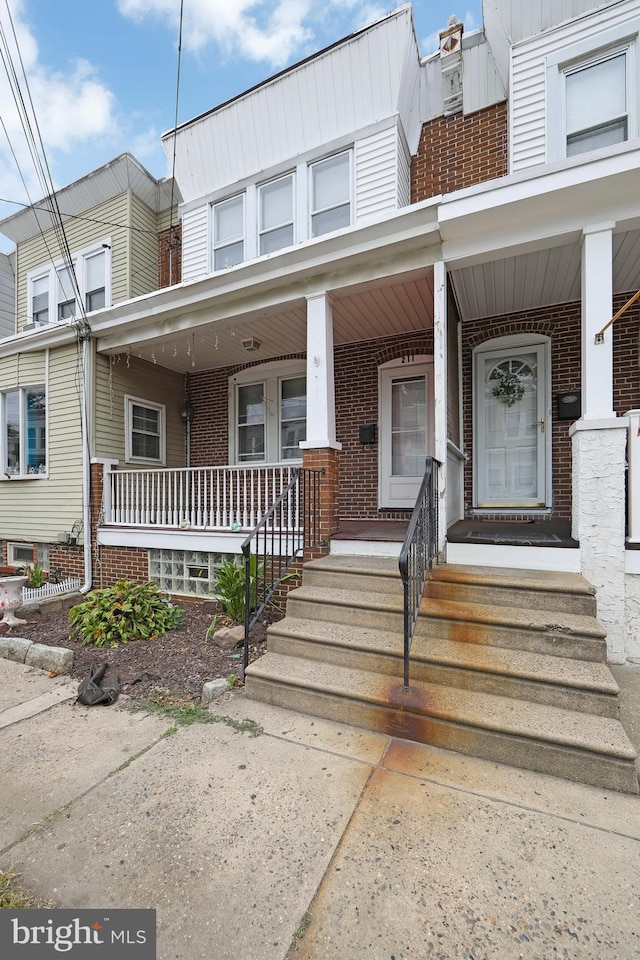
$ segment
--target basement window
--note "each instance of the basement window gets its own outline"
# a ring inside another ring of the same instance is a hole
[[[34,563],[34,548],[33,544],[22,543],[18,542],[9,542],[7,545],[7,562],[9,566],[20,568]]]

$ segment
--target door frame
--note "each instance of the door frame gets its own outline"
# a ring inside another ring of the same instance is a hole
[[[473,511],[491,513],[496,511],[520,513],[524,511],[548,511],[552,506],[552,445],[551,354],[551,340],[548,336],[524,333],[500,337],[485,341],[473,350],[472,381],[473,476]],[[491,505],[478,506],[479,496],[480,460],[481,452],[479,448],[480,389],[485,385],[482,370],[483,362],[487,354],[518,353],[529,348],[537,348],[543,346],[543,370],[538,382],[539,393],[538,414],[545,417],[544,442],[541,446],[545,457],[543,503],[534,505],[516,504],[507,506]]]
[[[385,386],[395,377],[408,377],[425,375],[425,434],[426,440],[425,463],[426,468],[426,456],[434,454],[434,410],[435,406],[434,383],[434,359],[432,355],[416,354],[394,359],[378,366],[378,508],[389,510],[404,510],[413,508],[415,501],[409,502],[409,498],[393,503],[385,493],[383,477],[390,476],[390,468],[386,474],[383,468],[388,466],[387,455],[390,451],[391,423],[391,408],[389,403],[385,404],[386,395]],[[416,492],[416,498],[419,488],[419,483]]]

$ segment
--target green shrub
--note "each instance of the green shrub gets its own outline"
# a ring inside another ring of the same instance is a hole
[[[133,640],[160,636],[182,624],[183,611],[173,606],[169,599],[158,591],[157,585],[150,582],[139,584],[122,578],[113,587],[91,591],[85,601],[72,607],[69,613],[71,635],[80,635],[83,645],[113,646]]]
[[[46,581],[45,573],[41,564],[37,562],[25,569],[25,573],[29,578],[29,587],[34,589],[42,587]]]

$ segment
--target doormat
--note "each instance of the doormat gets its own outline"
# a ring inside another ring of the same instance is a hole
[[[488,541],[492,543],[516,543],[525,545],[535,543],[543,543],[562,542],[562,538],[555,534],[540,531],[526,530],[506,530],[490,534],[489,531],[469,531],[466,535],[466,539]]]

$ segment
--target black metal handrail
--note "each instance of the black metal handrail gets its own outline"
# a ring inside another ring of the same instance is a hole
[[[317,545],[319,541],[319,499],[320,477],[325,471],[298,468],[289,483],[242,544],[245,569],[245,603],[244,670],[249,664],[249,639],[250,631],[264,611],[278,587],[282,583],[295,559],[306,549]]]
[[[427,575],[438,555],[438,509],[437,470],[439,462],[429,456],[426,460],[425,473],[400,554],[399,565],[403,585],[404,603],[404,686],[409,687],[409,655]]]

